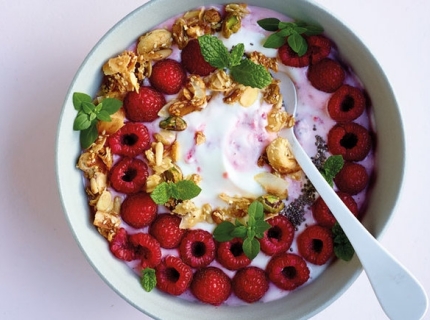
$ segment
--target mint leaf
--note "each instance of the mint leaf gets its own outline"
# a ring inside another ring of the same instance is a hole
[[[114,114],[116,112],[121,108],[122,104],[123,103],[119,100],[114,98],[106,98],[101,102],[102,108],[100,109],[106,112],[110,115]]]
[[[258,201],[253,201],[248,208],[248,214],[250,218],[254,218],[256,220],[263,220],[264,218],[264,211],[262,203]]]
[[[324,169],[327,174],[334,177],[343,167],[344,163],[344,158],[340,155],[332,155],[326,160],[323,166]]]
[[[264,234],[265,231],[271,228],[271,225],[267,222],[263,220],[257,220],[255,223],[255,236],[258,238],[262,238]]]
[[[260,244],[258,240],[254,238],[246,238],[243,243],[242,247],[245,254],[248,258],[252,260],[253,259],[257,256],[260,250]]]
[[[97,119],[101,121],[110,122],[111,120],[110,114],[106,111],[104,110],[102,110],[96,114]]]
[[[90,126],[86,129],[80,131],[80,143],[82,148],[85,149],[87,148],[96,140],[98,136],[98,131],[95,122],[92,122]]]
[[[345,261],[350,261],[354,255],[355,251],[349,240],[345,234],[339,223],[336,222],[332,229],[332,230],[334,237],[333,241],[334,243],[334,252],[337,257]]]
[[[330,186],[333,186],[333,179],[342,168],[344,164],[344,160],[342,156],[340,155],[332,155],[325,161],[323,167],[321,171],[321,173]]]
[[[89,118],[89,115],[83,112],[84,111],[79,111],[78,114],[74,120],[73,126],[73,130],[78,131],[87,129],[91,126],[91,122]]]
[[[263,45],[263,47],[268,48],[272,48],[276,49],[280,47],[286,43],[287,42],[287,38],[281,34],[279,33],[274,33],[268,37]]]
[[[306,40],[298,33],[294,32],[294,33],[290,35],[287,39],[288,44],[294,52],[296,52],[299,56],[303,56],[306,52],[308,47]]]
[[[141,279],[141,284],[145,291],[148,292],[152,291],[155,287],[157,282],[156,278],[155,269],[150,268],[146,268],[142,270]]]
[[[308,47],[307,43],[302,34],[308,35],[314,35],[322,33],[324,31],[322,27],[318,26],[309,25],[305,22],[301,21],[289,22],[283,22],[279,21],[276,30],[274,24],[276,20],[275,18],[266,18],[268,19],[263,19],[263,23],[259,24],[262,28],[266,30],[275,32],[267,38],[263,45],[264,47],[269,48],[278,48],[287,43],[293,51],[297,53],[299,56],[303,56],[306,52]]]
[[[311,25],[307,25],[306,28],[307,29],[305,33],[307,36],[316,35],[323,33],[324,29],[320,26]]]
[[[245,50],[243,43],[239,43],[239,44],[233,47],[230,54],[229,61],[229,66],[230,68],[236,66],[240,64],[244,54]]]
[[[239,65],[232,67],[230,71],[232,76],[234,80],[246,86],[262,89],[268,85],[272,82],[272,78],[270,74],[264,66],[255,63],[248,59],[243,59]]]
[[[235,237],[230,234],[235,230],[235,225],[228,221],[223,221],[216,227],[213,233],[214,239],[220,242],[224,242],[232,240]]]
[[[279,26],[280,20],[276,18],[267,18],[259,20],[258,19],[257,23],[259,26],[265,30],[270,31],[276,31],[280,28],[277,26]]]
[[[240,226],[235,228],[234,229],[230,234],[234,237],[245,238],[247,235],[247,228],[244,226]]]
[[[193,198],[199,195],[201,191],[201,188],[191,180],[181,180],[172,185],[172,193],[175,192],[175,197],[173,198],[180,200],[188,200]]]
[[[74,92],[72,97],[72,101],[75,109],[79,112],[82,108],[82,104],[83,102],[87,102],[92,103],[92,100],[90,96],[84,93],[76,92]]]
[[[200,44],[201,52],[205,60],[214,67],[221,69],[227,68],[229,65],[229,53],[227,49],[224,45],[222,41],[217,38],[217,37],[209,35],[203,35],[198,38],[199,44]]]
[[[163,182],[156,186],[156,188],[151,192],[150,196],[155,203],[158,204],[164,204],[169,201],[170,197],[170,187],[168,183],[167,182]]]
[[[156,188],[152,191],[150,195],[153,200],[156,204],[164,204],[172,198],[178,200],[188,200],[193,198],[199,195],[202,189],[191,180],[181,180],[175,183],[171,182],[163,182],[156,186]]]

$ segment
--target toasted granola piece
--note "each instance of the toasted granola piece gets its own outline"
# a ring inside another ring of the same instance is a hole
[[[172,42],[172,33],[166,29],[157,29],[150,31],[139,37],[137,47],[136,49],[138,54],[141,55],[153,52],[156,52],[163,49],[171,48]]]
[[[226,15],[223,20],[222,25],[222,35],[228,39],[232,34],[240,31],[242,18],[249,14],[249,11],[246,4],[229,4],[225,6]]]
[[[277,172],[281,174],[289,174],[297,172],[301,169],[290,149],[290,146],[288,140],[282,137],[278,137],[269,144],[266,149],[267,156],[270,166]]]
[[[255,63],[258,64],[263,65],[266,69],[270,69],[276,72],[278,71],[278,65],[277,58],[275,57],[270,58],[263,54],[263,53],[257,51],[253,51],[255,52],[250,53],[249,59]]]
[[[172,211],[175,214],[179,215],[182,219],[179,227],[182,229],[188,229],[194,226],[198,223],[206,220],[206,212],[204,212],[202,208],[197,207],[193,201],[189,200],[185,200],[185,201],[178,203]]]
[[[220,29],[221,19],[221,14],[217,10],[213,8],[205,10],[205,8],[189,11],[175,21],[172,27],[172,36],[175,42],[181,50],[185,47],[190,39],[194,39],[205,34],[212,34],[216,31]]]
[[[196,75],[190,75],[185,83],[184,87],[176,99],[174,99],[168,103],[168,108],[169,114],[174,115],[172,116],[182,117],[192,112],[202,110],[207,104],[206,88],[206,84],[200,76]]]
[[[236,84],[230,75],[228,75],[225,71],[221,69],[218,69],[205,78],[205,81],[207,88],[213,91],[218,91],[223,92],[231,90]]]

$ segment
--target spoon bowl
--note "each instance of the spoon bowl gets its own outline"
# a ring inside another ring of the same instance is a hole
[[[381,245],[354,216],[317,169],[295,136],[294,127],[282,131],[280,135],[289,141],[290,148],[301,168],[327,205],[347,236],[357,255],[366,273],[379,302],[384,311],[390,319],[421,319],[427,310],[428,299],[422,286],[409,271],[386,250]],[[297,95],[294,83],[286,73],[278,72],[273,76],[280,81],[280,88],[284,103],[287,112],[295,116],[297,107]]]

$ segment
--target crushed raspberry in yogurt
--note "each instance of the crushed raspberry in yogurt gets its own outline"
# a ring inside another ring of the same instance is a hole
[[[79,157],[78,166],[84,173],[89,204],[94,214],[94,225],[107,242],[113,257],[124,261],[139,275],[145,290],[158,290],[187,299],[215,305],[223,304],[236,305],[278,299],[291,293],[295,288],[309,284],[322,273],[332,259],[349,257],[336,257],[334,239],[339,229],[331,213],[301,170],[290,151],[288,141],[280,137],[281,131],[293,126],[300,143],[349,208],[359,218],[364,214],[375,166],[370,101],[361,82],[341,57],[342,48],[337,48],[327,34],[272,10],[240,4],[199,8],[177,16],[142,34],[133,46],[106,61],[102,69],[104,78],[95,101],[100,103],[107,97],[122,101],[122,108],[110,115],[111,121],[102,118],[97,122],[98,138]],[[298,112],[295,118],[284,110],[277,72],[287,73],[295,84],[298,95]],[[288,25],[292,31],[286,36],[278,37],[278,46],[266,45],[269,38]],[[224,48],[230,62],[220,67],[207,55],[218,56]],[[296,36],[307,48],[290,46],[288,37]],[[261,76],[254,84],[247,82],[256,72]],[[330,164],[334,158],[339,165],[334,173]],[[237,57],[233,56],[241,45],[244,51]],[[270,80],[262,85],[260,79],[268,76]],[[273,21],[283,22],[273,29]]]

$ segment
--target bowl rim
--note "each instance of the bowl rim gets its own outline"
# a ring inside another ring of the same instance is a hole
[[[157,10],[167,4],[171,6],[169,11],[179,13],[188,9],[213,3],[213,1],[189,1],[186,8],[181,11],[175,11],[177,7],[168,0],[152,0],[140,6],[128,14],[118,22],[98,41],[85,58],[76,73],[70,85],[65,98],[58,123],[55,151],[55,168],[59,195],[65,216],[74,238],[87,260],[101,278],[116,292],[129,303],[142,312],[154,318],[161,318],[168,317],[169,312],[163,303],[167,302],[178,309],[178,303],[171,298],[159,293],[152,292],[149,305],[144,303],[132,296],[136,291],[136,286],[132,290],[123,284],[119,283],[118,279],[112,279],[112,271],[115,276],[119,272],[130,278],[130,269],[123,263],[119,261],[110,261],[96,252],[94,248],[88,248],[88,243],[92,242],[100,248],[102,239],[93,227],[92,232],[100,241],[89,235],[84,235],[76,227],[76,221],[73,217],[71,206],[71,196],[67,194],[69,183],[72,177],[70,172],[71,168],[64,168],[64,163],[71,164],[76,158],[71,161],[66,161],[66,157],[72,154],[79,155],[76,151],[81,149],[73,146],[68,153],[64,153],[63,138],[65,134],[63,127],[73,92],[76,91],[77,84],[88,64],[104,44],[111,39],[118,28],[128,27],[131,21],[137,17],[143,16],[145,12],[152,9]],[[401,117],[394,93],[385,74],[379,64],[364,44],[349,27],[344,24],[334,15],[321,5],[309,0],[286,0],[283,5],[294,5],[301,9],[308,8],[301,13],[307,14],[311,11],[322,13],[334,21],[337,25],[341,25],[344,32],[352,37],[354,42],[363,50],[363,54],[370,60],[372,67],[377,69],[378,81],[384,84],[386,98],[393,104],[391,117],[397,126],[397,147],[401,149],[395,165],[401,169],[396,178],[396,182],[390,190],[393,198],[387,207],[391,213],[381,224],[375,226],[371,224],[370,220],[365,218],[362,223],[379,239],[386,230],[392,218],[402,186],[405,164],[405,141]],[[329,298],[314,297],[317,301],[310,309],[300,313],[291,313],[291,319],[307,318],[320,312],[342,295],[355,281],[362,272],[362,268],[356,256],[349,263],[349,268],[343,268],[346,275],[342,274],[347,280],[335,290],[331,288],[331,294]],[[207,313],[216,310],[217,319],[226,319],[233,314],[225,308],[235,308],[234,314],[236,318],[243,312],[244,307],[215,307],[190,303],[181,301],[184,306],[180,311],[176,309],[178,317],[190,318],[190,305],[198,312]],[[260,304],[246,306],[247,310],[259,315]],[[280,6],[276,0],[265,2],[263,6],[267,8],[267,2],[272,6]],[[261,5],[258,0],[245,1],[250,5]],[[280,316],[285,319],[286,315],[277,313],[271,317],[275,319]],[[215,3],[232,3],[232,1],[221,0]],[[268,303],[274,309],[280,303]],[[336,260],[332,265],[338,265],[344,262]],[[161,22],[166,19],[151,17]],[[161,296],[162,303],[154,301]],[[83,188],[79,192],[85,197]],[[305,287],[297,290],[299,292],[307,289]],[[91,227],[89,218],[86,225]],[[108,263],[110,267],[102,266]],[[123,278],[119,273],[119,279]]]

